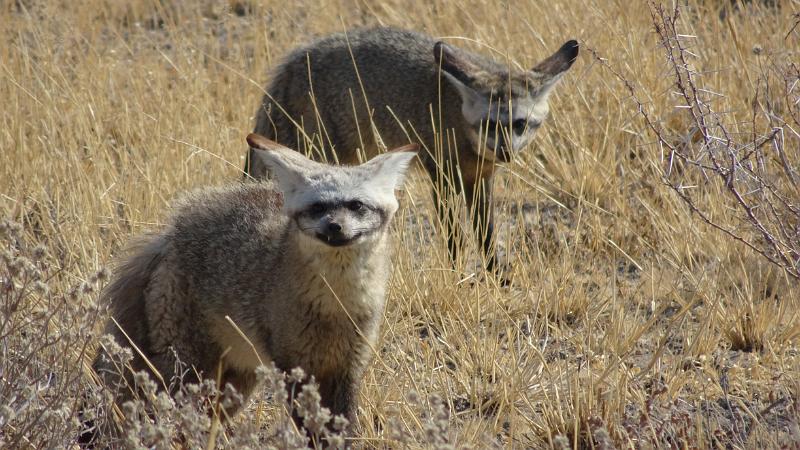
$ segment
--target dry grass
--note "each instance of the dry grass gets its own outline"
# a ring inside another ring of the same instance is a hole
[[[22,447],[63,446],[77,435],[74,413],[90,377],[74,377],[85,345],[96,346],[97,334],[75,326],[93,317],[93,277],[132,235],[158,226],[171,197],[193,187],[238,180],[248,132],[270,68],[284,52],[316,35],[365,24],[401,25],[443,36],[462,36],[479,42],[452,41],[474,49],[486,45],[528,67],[572,36],[578,38],[585,50],[554,96],[551,117],[523,158],[505,167],[498,180],[499,242],[513,270],[513,286],[503,288],[477,274],[470,280],[450,269],[444,238],[429,230],[435,215],[424,176],[415,177],[397,217],[395,266],[379,352],[362,385],[359,442],[378,447],[474,446],[582,448],[794,448],[800,440],[800,362],[798,356],[800,289],[790,273],[699,218],[679,195],[661,143],[644,120],[622,77],[667,139],[693,140],[693,122],[675,94],[675,81],[646,3],[556,0],[549,2],[404,2],[301,1],[294,4],[205,1],[191,7],[154,0],[51,2],[21,1],[0,3],[0,100],[0,198],[1,214],[24,225],[20,239],[3,240],[3,250],[28,254],[36,244],[46,245],[47,295],[31,287],[24,303],[11,305],[18,296],[3,292],[0,376],[0,442]],[[719,15],[720,1],[689,0],[676,26],[690,46],[703,86],[719,94],[712,105],[735,136],[781,130],[790,179],[800,168],[797,62],[800,58],[800,3],[786,0],[767,7],[756,1]],[[749,229],[723,183],[706,180],[687,163],[681,166],[695,205],[715,223],[757,245],[764,240]],[[235,446],[238,429],[270,436],[273,411],[254,407],[216,440],[216,445]],[[49,434],[26,428],[42,418],[22,410],[46,409],[55,401],[66,409],[47,414]],[[46,324],[55,346],[35,347],[36,324]],[[800,193],[796,185],[782,191],[793,208],[800,206]],[[782,175],[767,170],[759,174],[768,181]],[[784,227],[797,230],[798,223],[786,218]],[[765,93],[763,80],[771,80],[772,91]],[[79,296],[71,288],[86,283]],[[99,333],[99,320],[88,323]],[[466,273],[474,262],[462,261]]]

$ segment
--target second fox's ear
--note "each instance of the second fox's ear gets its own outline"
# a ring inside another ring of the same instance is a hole
[[[553,54],[536,65],[532,70],[535,77],[540,80],[541,84],[540,92],[546,95],[561,77],[572,65],[578,56],[579,50],[579,43],[575,40],[570,40],[563,44],[560,49]]]
[[[467,85],[471,85],[474,80],[473,73],[475,69],[472,63],[457,54],[456,50],[443,42],[439,41],[434,46],[433,51],[435,60],[437,64],[445,74],[449,75],[457,80],[461,83]]]
[[[266,167],[281,190],[286,195],[292,195],[302,186],[306,184],[307,176],[318,164],[310,160],[299,153],[257,134],[253,133],[247,136],[247,141],[259,163]]]
[[[473,87],[475,67],[470,61],[459,55],[455,49],[440,41],[435,44],[433,51],[437,69],[441,68],[441,73],[448,82],[456,88],[463,101],[468,105],[479,101],[481,97]]]

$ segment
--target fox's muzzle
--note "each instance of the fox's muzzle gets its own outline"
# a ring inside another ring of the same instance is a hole
[[[317,239],[330,246],[336,247],[348,245],[357,239],[360,235],[351,235],[348,233],[344,232],[343,227],[337,222],[332,220],[321,227],[321,231],[316,232]]]

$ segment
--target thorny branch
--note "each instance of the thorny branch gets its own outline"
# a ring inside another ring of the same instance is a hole
[[[800,122],[800,71],[795,63],[778,63],[770,57],[768,66],[762,65],[762,49],[758,47],[753,50],[758,57],[760,71],[753,97],[753,111],[749,122],[742,124],[733,123],[726,113],[717,112],[712,107],[712,100],[724,97],[703,84],[703,73],[692,64],[700,58],[690,44],[695,37],[678,31],[682,10],[679,2],[669,11],[662,5],[650,1],[653,25],[665,58],[678,102],[675,109],[686,115],[689,124],[686,130],[669,130],[643,103],[634,84],[591,49],[594,59],[621,81],[635,103],[647,129],[654,134],[665,158],[662,174],[663,181],[702,221],[756,252],[794,278],[800,279],[800,188],[797,181],[800,162],[800,135],[797,128]],[[713,202],[721,203],[737,213],[732,224],[711,213]],[[713,187],[719,187],[723,198],[713,197]],[[707,188],[690,191],[686,188],[692,185]],[[741,127],[750,127],[747,133],[736,131]]]

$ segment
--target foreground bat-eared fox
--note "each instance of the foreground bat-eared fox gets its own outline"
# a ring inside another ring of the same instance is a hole
[[[94,361],[94,369],[121,404],[135,395],[133,372],[146,371],[168,383],[176,378],[176,357],[192,369],[185,376],[215,379],[221,373],[221,384],[229,383],[247,398],[255,386],[257,366],[271,362],[284,372],[299,367],[317,380],[323,406],[355,423],[357,390],[375,343],[383,313],[390,262],[389,225],[398,206],[395,194],[418,147],[414,144],[380,155],[358,166],[333,166],[317,162],[253,133],[247,138],[254,158],[271,171],[271,180],[194,191],[178,201],[162,230],[139,238],[127,251],[101,298],[110,305],[112,318],[106,331],[121,345],[135,349],[131,367],[120,370],[103,349]],[[91,445],[98,435],[109,431],[85,430],[82,441]]]
[[[461,242],[453,213],[457,197],[465,198],[473,227],[485,254],[488,270],[497,269],[492,242],[493,226],[492,179],[496,163],[509,161],[530,142],[548,112],[548,96],[561,77],[571,66],[578,54],[578,42],[571,40],[530,70],[519,69],[454,47],[417,32],[388,28],[371,28],[327,36],[291,52],[275,70],[257,113],[254,131],[287,146],[328,161],[350,163],[358,160],[358,148],[370,156],[378,153],[382,144],[390,148],[411,142],[421,143],[420,160],[434,182],[434,197],[439,216],[448,233],[450,255],[454,262]],[[250,152],[244,170],[250,177],[258,178],[266,176],[266,168]]]

